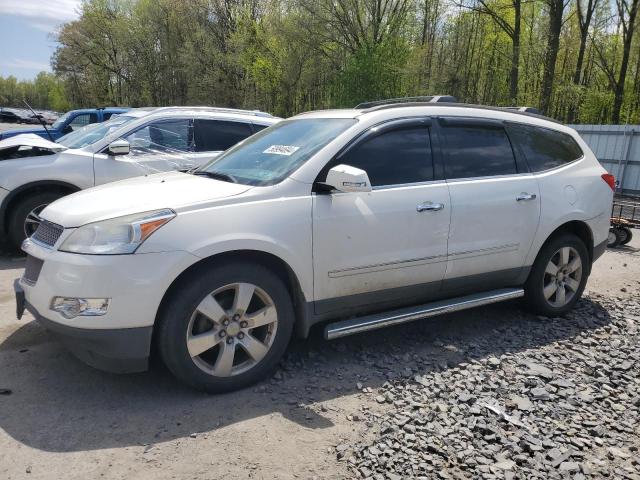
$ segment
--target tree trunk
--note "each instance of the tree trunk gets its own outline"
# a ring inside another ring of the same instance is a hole
[[[626,29],[626,35],[623,35],[623,54],[618,78],[614,92],[614,100],[612,116],[612,123],[617,125],[620,121],[620,113],[624,97],[624,92],[627,72],[634,30],[635,28],[635,20],[640,0],[633,0],[628,11],[629,11],[629,16]]]
[[[521,0],[513,0],[514,12],[514,23],[513,34],[511,38],[512,42],[511,68],[510,73],[510,99],[512,106],[516,106],[518,103],[518,93],[519,71],[521,22]]]
[[[555,68],[559,47],[559,40],[561,31],[563,10],[564,10],[564,4],[563,0],[548,0],[549,12],[549,26],[544,64],[543,78],[540,97],[540,107],[544,115],[548,114],[551,109]]]

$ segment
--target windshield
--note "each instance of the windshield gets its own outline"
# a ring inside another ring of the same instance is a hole
[[[57,129],[58,129],[62,128],[67,119],[68,119],[70,112],[68,112],[58,118],[58,120],[53,123],[52,128]]]
[[[287,120],[274,125],[248,138],[201,168],[196,174],[210,174],[228,178],[239,183],[257,186],[273,185],[279,182],[303,164],[314,154],[348,128],[356,123],[355,119],[314,118],[308,119]]]
[[[137,117],[122,115],[118,115],[102,123],[91,124],[61,137],[57,142],[69,148],[80,148],[94,143],[100,140],[113,131]]]

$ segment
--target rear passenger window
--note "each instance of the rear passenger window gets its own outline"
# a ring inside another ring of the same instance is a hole
[[[197,152],[210,151],[222,151],[227,149],[253,134],[250,124],[246,123],[214,120],[195,119],[195,147]]]
[[[583,156],[582,150],[573,138],[567,134],[546,128],[517,124],[509,124],[509,131],[514,141],[521,149],[530,167],[531,171],[541,171],[551,169],[573,161]]]
[[[340,159],[340,163],[352,166],[366,171],[373,186],[403,184],[421,182],[433,180],[433,163],[428,129],[424,127],[415,127],[389,131],[381,134],[356,146],[348,152]]]
[[[447,179],[482,177],[513,174],[517,173],[515,158],[510,142],[503,128],[479,126],[452,125],[443,127],[445,138],[444,146],[445,150],[445,175]]]

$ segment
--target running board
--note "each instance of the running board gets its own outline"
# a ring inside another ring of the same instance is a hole
[[[517,298],[524,296],[524,290],[520,288],[505,288],[444,300],[429,303],[418,306],[405,308],[369,315],[353,318],[329,324],[325,329],[325,338],[331,340],[354,334],[429,317],[463,310]]]

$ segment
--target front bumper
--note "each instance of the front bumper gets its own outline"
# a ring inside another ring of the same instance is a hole
[[[50,331],[78,358],[87,364],[95,368],[115,373],[133,373],[147,370],[150,351],[152,332],[152,327],[145,327],[114,329],[84,329],[67,326],[51,320],[41,315],[38,310],[27,302],[24,297],[24,292],[20,284],[17,280],[13,285],[16,295],[17,313],[20,318],[24,307],[32,314],[40,324]]]

